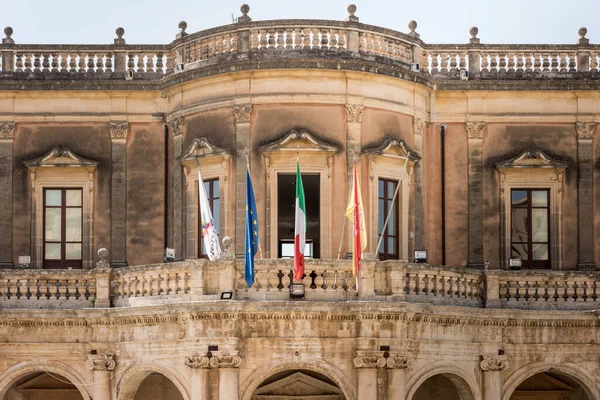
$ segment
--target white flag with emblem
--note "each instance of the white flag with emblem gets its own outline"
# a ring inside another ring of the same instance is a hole
[[[209,204],[200,170],[198,166],[199,197],[199,206],[201,213],[201,228],[205,250],[209,260],[215,260],[220,258],[221,252],[219,241],[219,236],[213,220],[211,209]]]

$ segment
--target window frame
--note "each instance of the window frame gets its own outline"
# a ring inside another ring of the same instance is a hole
[[[395,230],[395,235],[393,236],[388,235],[389,222],[386,228],[386,232],[382,232],[384,238],[377,254],[379,260],[400,260],[400,231],[398,222],[402,220],[400,214],[399,199],[401,196],[399,195],[392,205],[395,209],[396,213]],[[381,236],[379,233],[379,217],[382,210],[379,209],[379,201],[384,200],[383,220],[385,220],[389,211],[387,208],[387,201],[393,199],[395,190],[396,190],[399,184],[398,179],[391,179],[379,176],[377,180],[377,201],[374,205],[377,209],[377,242],[379,242]],[[388,247],[388,237],[395,237],[396,239],[395,253],[390,253]],[[379,192],[379,182],[383,181],[384,191],[384,196],[383,198]],[[388,183],[393,183],[394,189],[391,194],[387,193]],[[389,194],[389,198],[385,196]]]

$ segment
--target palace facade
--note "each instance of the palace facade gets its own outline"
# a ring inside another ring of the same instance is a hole
[[[169,400],[427,400],[600,399],[600,137],[596,125],[600,120],[600,45],[590,44],[583,27],[573,45],[485,45],[472,27],[467,44],[429,45],[421,39],[414,20],[406,33],[361,23],[352,4],[345,21],[305,20],[252,21],[246,4],[236,23],[189,34],[183,21],[174,40],[166,45],[128,45],[122,27],[111,45],[31,45],[18,43],[18,32],[6,27],[0,55],[0,399]],[[303,299],[291,297],[296,159],[302,172],[307,207],[307,260]],[[352,228],[344,219],[354,161],[358,168],[369,238],[357,281],[351,274]],[[260,247],[255,266],[256,282],[247,288],[244,277],[246,172],[249,168],[257,201]],[[223,246],[223,257],[215,261],[206,260],[199,214],[197,160]],[[416,250],[426,250],[426,261],[415,263]]]

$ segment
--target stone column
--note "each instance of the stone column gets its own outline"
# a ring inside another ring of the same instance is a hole
[[[94,384],[90,386],[93,400],[111,400],[111,393],[110,386],[111,376],[116,366],[116,362],[112,354],[90,354],[86,363],[87,368],[92,371]]]
[[[578,234],[579,238],[578,259],[578,269],[583,270],[591,270],[595,269],[594,256],[594,228],[593,173],[594,168],[593,161],[593,152],[592,141],[595,128],[595,122],[576,122],[577,137],[578,165]]]
[[[387,400],[405,400],[406,396],[405,385],[405,381],[406,369],[410,366],[407,357],[397,354],[392,354],[387,358],[386,365],[388,369],[388,375]]]
[[[425,228],[424,205],[423,201],[422,182],[423,167],[421,162],[419,162],[414,164],[414,195],[410,197],[410,201],[414,204],[409,208],[414,211],[414,237],[412,240],[413,248],[409,247],[408,260],[415,249],[425,249],[425,243],[424,237]],[[414,126],[414,135],[415,151],[421,157],[423,153],[423,146],[424,134],[427,128],[427,122],[421,118],[415,117],[413,122]],[[411,241],[410,233],[409,236],[409,245]]]
[[[386,365],[386,360],[383,356],[383,352],[357,351],[353,363],[358,370],[358,399],[377,399],[377,368],[384,368]]]
[[[354,157],[356,157],[357,167],[357,173],[360,175],[361,136],[362,126],[362,119],[364,108],[362,105],[346,105],[347,126],[346,139],[347,171],[347,199],[350,194],[353,178],[352,176]],[[346,233],[346,253],[348,254],[352,253],[353,233],[350,221],[347,220],[345,229]],[[363,189],[363,193],[368,192]],[[339,246],[339,242],[335,244]],[[369,251],[368,246],[366,251]]]
[[[480,363],[481,370],[483,371],[483,400],[500,400],[502,393],[502,380],[501,371],[506,370],[509,366],[506,356],[494,356],[482,356],[482,360]]]
[[[235,353],[213,352],[213,355],[210,359],[210,367],[219,369],[219,400],[238,400],[238,391],[239,369],[241,362],[241,357]]]
[[[252,104],[238,106],[233,108],[235,127],[236,148],[235,167],[235,176],[234,180],[235,188],[235,211],[234,215],[235,225],[234,243],[236,256],[243,258],[245,241],[245,223],[244,214],[245,216],[246,182],[246,159],[242,155],[246,149],[250,149],[250,120],[252,109]]]
[[[210,359],[206,356],[202,356],[198,354],[194,354],[185,358],[185,365],[191,368],[192,372],[190,393],[191,395],[190,400],[208,400],[208,388],[207,369],[210,368]]]
[[[172,163],[173,173],[173,208],[172,215],[173,239],[172,244],[175,251],[175,259],[191,258],[194,254],[184,254],[184,240],[183,236],[184,228],[183,205],[183,188],[184,186],[182,172],[182,167],[178,160],[182,153],[183,139],[183,134],[185,126],[185,121],[183,117],[176,117],[169,122],[170,131],[173,139],[170,151],[170,158]]]
[[[127,154],[127,140],[129,132],[129,123],[125,121],[109,122],[108,127],[111,139],[111,231],[110,254],[111,266],[114,268],[127,266],[126,257],[126,198]]]
[[[481,268],[484,264],[483,255],[483,164],[482,150],[483,132],[485,126],[485,122],[467,122],[466,126],[468,141],[468,196],[469,214],[468,219],[469,267],[477,267]]]
[[[0,268],[13,268],[13,213],[12,215],[13,203],[13,145],[15,126],[15,122],[0,122],[0,204],[3,204],[0,208],[0,236],[3,240],[0,240]]]

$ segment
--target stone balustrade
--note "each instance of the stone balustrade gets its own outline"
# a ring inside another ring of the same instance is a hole
[[[362,260],[359,282],[352,276],[351,260],[307,260],[304,280],[306,301],[372,301],[422,303],[453,306],[512,309],[561,310],[581,310],[600,308],[600,272],[578,271],[524,270],[520,271],[486,270],[452,267],[443,267],[397,261]],[[115,269],[99,268],[88,270],[41,270],[33,269],[3,270],[0,274],[0,308],[54,308],[69,309],[99,307],[128,307],[194,301],[208,301],[219,300],[221,292],[232,291],[236,300],[269,301],[288,300],[293,267],[292,260],[270,259],[257,259],[255,266],[255,282],[250,288],[245,284],[243,260],[227,259],[214,262],[206,260],[189,260],[172,263],[128,267]]]

